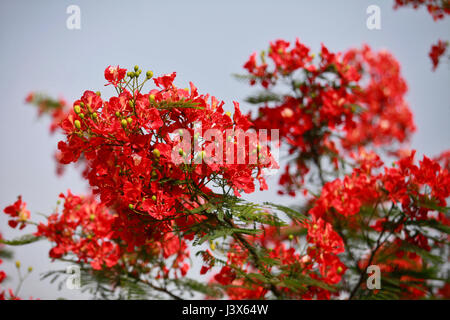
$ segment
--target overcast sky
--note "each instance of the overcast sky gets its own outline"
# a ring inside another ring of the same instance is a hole
[[[37,119],[36,110],[24,104],[24,98],[29,91],[41,91],[73,101],[86,90],[102,90],[103,96],[113,95],[112,89],[104,86],[103,72],[106,66],[118,64],[130,68],[137,63],[144,72],[150,68],[156,75],[177,71],[177,85],[184,88],[190,80],[204,93],[209,93],[226,102],[226,109],[232,110],[232,100],[241,101],[251,92],[249,87],[233,78],[230,74],[242,72],[242,65],[251,53],[267,48],[269,41],[280,38],[292,41],[297,37],[316,52],[324,42],[332,51],[341,51],[367,43],[374,49],[388,49],[400,62],[409,87],[407,99],[414,114],[418,130],[411,144],[420,154],[435,155],[449,147],[450,92],[449,88],[450,68],[448,64],[442,64],[436,72],[432,72],[428,52],[431,45],[439,39],[450,39],[450,20],[434,22],[425,10],[392,9],[393,0],[367,1],[363,0],[267,1],[256,0],[238,1],[65,1],[2,1],[0,3],[0,78],[1,98],[0,131],[1,147],[0,170],[0,208],[10,204],[21,194],[32,213],[38,212],[51,213],[60,192],[70,189],[75,192],[86,192],[86,186],[76,170],[70,170],[61,178],[56,177],[53,154],[60,136],[49,136],[48,121]],[[48,257],[49,244],[43,242],[16,248],[16,258],[26,267],[31,264],[35,269],[32,276],[24,285],[21,296],[45,299],[60,297],[71,298],[83,297],[77,292],[68,290],[57,291],[55,286],[39,280],[39,274],[46,270],[62,268],[61,265],[50,264]],[[366,26],[366,8],[373,3],[381,7],[381,30],[368,30]],[[66,26],[66,8],[73,3],[81,8],[81,30],[69,30]],[[291,203],[290,199],[276,196],[276,183],[271,181],[272,190],[246,197],[251,200]],[[6,226],[7,218],[0,214],[0,230],[7,239],[19,235]],[[15,278],[14,261],[6,261],[0,267]],[[13,279],[5,284],[14,288],[17,282]],[[250,107],[242,102],[242,108],[247,111]]]

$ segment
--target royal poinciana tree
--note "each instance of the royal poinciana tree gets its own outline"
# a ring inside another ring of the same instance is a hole
[[[40,114],[49,114],[53,120],[50,130],[64,133],[56,154],[59,175],[66,164],[77,163],[92,192],[78,196],[69,191],[61,193],[57,208],[47,216],[46,222],[35,223],[22,198],[4,209],[12,228],[35,229],[18,239],[0,241],[7,245],[24,245],[38,240],[51,242],[50,258],[78,265],[81,271],[81,288],[100,298],[190,298],[195,293],[208,298],[253,299],[348,299],[449,298],[449,275],[445,267],[449,260],[449,221],[446,200],[450,195],[449,151],[435,158],[416,159],[414,150],[409,150],[407,143],[415,128],[412,114],[404,97],[408,89],[397,61],[386,51],[375,52],[368,46],[335,54],[323,46],[316,56],[304,43],[277,40],[270,43],[268,50],[253,54],[244,65],[246,73],[238,76],[257,90],[247,100],[256,112],[242,114],[238,103],[234,102],[234,113],[224,112],[223,102],[199,91],[192,83],[184,89],[175,86],[176,72],[155,78],[150,70],[144,76],[137,65],[132,71],[112,66],[105,68],[105,80],[116,94],[106,99],[99,92],[87,91],[71,104],[35,93],[29,95],[26,101],[37,106]],[[241,195],[267,189],[264,173],[280,166],[279,193],[293,197],[299,205],[290,208],[274,203],[253,204],[243,199]],[[375,289],[366,287],[374,265],[380,272],[380,284]],[[288,158],[278,160],[272,151],[279,141]],[[65,271],[50,270],[42,278],[59,276],[64,281]],[[0,298],[16,298],[17,292],[2,288]],[[198,260],[202,264],[199,275],[189,271]],[[0,283],[7,276],[0,272]]]

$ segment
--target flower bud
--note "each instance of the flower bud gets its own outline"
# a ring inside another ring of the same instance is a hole
[[[294,239],[294,235],[291,234],[288,236],[289,240],[293,240]]]
[[[83,102],[80,102],[80,106],[83,108],[85,105]]]
[[[150,93],[149,98],[150,103],[156,102],[155,101],[155,95],[153,94],[151,94]]]
[[[84,113],[80,113],[79,116],[81,119],[84,119],[85,116]]]
[[[96,91],[96,95],[100,97],[101,96],[101,92],[100,91]]]
[[[122,127],[125,129],[126,128],[128,123],[126,119],[122,119],[121,122]]]
[[[74,123],[75,128],[80,129],[81,127],[81,122],[79,120],[75,120]]]
[[[160,151],[158,149],[154,149],[153,151],[153,155],[158,158],[160,157]]]
[[[151,199],[153,200],[151,201],[156,201],[157,199],[158,198],[154,195],[152,195]]]
[[[95,215],[93,214],[92,213],[89,217],[90,220],[93,221],[95,220]]]
[[[150,69],[149,71],[147,71],[146,75],[147,79],[151,79],[153,77],[153,73]]]
[[[337,273],[342,273],[343,269],[340,265],[337,269]]]
[[[137,72],[139,69],[138,65],[135,65],[134,67],[134,71]]]
[[[81,109],[79,105],[75,105],[73,108],[75,113],[78,114],[81,112]]]
[[[30,274],[33,270],[33,267],[31,266],[28,267],[28,271]]]
[[[98,116],[97,113],[94,112],[92,115],[93,120],[94,119],[97,119]]]
[[[134,209],[134,205],[130,203],[128,206],[130,210],[133,210]]]
[[[119,111],[116,111],[115,115],[118,117],[120,117],[120,115],[121,115]]]
[[[125,120],[129,123],[127,124],[131,124],[133,120],[131,117],[129,117]]]
[[[18,259],[15,263],[17,269],[18,268],[19,269],[21,265],[21,263]]]

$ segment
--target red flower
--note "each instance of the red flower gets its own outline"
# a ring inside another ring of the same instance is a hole
[[[18,195],[18,200],[12,205],[8,206],[4,209],[4,213],[9,214],[12,219],[9,220],[8,223],[10,227],[15,228],[20,224],[20,225],[19,229],[23,229],[26,225],[27,220],[30,218],[30,213],[26,208],[26,202],[22,202],[22,197]]]
[[[108,84],[112,84],[116,87],[124,78],[126,74],[127,70],[118,66],[114,67],[112,66],[108,66],[105,70],[104,74],[105,78],[108,82]]]
[[[429,56],[432,61],[433,67],[433,71],[435,71],[439,63],[441,57],[445,54],[448,44],[448,42],[445,42],[441,40],[439,40],[437,44],[432,45],[431,50],[430,48]]]

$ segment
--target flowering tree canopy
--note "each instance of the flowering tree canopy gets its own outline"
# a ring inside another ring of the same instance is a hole
[[[50,131],[62,134],[55,156],[58,174],[63,174],[66,165],[75,164],[91,189],[88,194],[75,194],[68,190],[60,194],[57,207],[38,223],[21,195],[4,209],[9,227],[23,230],[34,229],[18,239],[7,240],[0,237],[0,257],[11,257],[4,247],[47,241],[51,244],[49,258],[78,266],[81,271],[82,288],[98,298],[161,298],[184,299],[197,295],[209,299],[395,299],[450,298],[450,279],[445,267],[449,260],[450,221],[447,200],[450,195],[450,150],[436,156],[417,157],[408,144],[416,128],[406,97],[408,88],[398,61],[387,50],[376,51],[367,45],[336,53],[322,44],[320,52],[314,53],[299,39],[291,42],[279,38],[269,43],[268,49],[251,54],[237,78],[253,90],[245,101],[253,106],[248,114],[243,113],[238,102],[233,102],[234,113],[225,112],[223,101],[198,89],[192,82],[185,88],[176,87],[176,72],[158,76],[148,70],[144,75],[138,65],[129,70],[119,66],[109,66],[104,70],[105,86],[116,94],[106,98],[100,91],[86,91],[72,103],[33,92],[26,97],[27,102],[37,107],[39,115],[52,117]],[[277,193],[294,197],[298,205],[290,207],[272,202],[251,203],[243,195],[269,189],[265,178],[280,168]],[[450,13],[447,1],[397,1],[394,7],[426,5],[434,20],[442,19]],[[448,45],[440,40],[429,53],[435,70]],[[19,294],[2,284],[7,275],[0,270],[0,299],[19,299]],[[378,270],[381,275],[374,286],[370,281],[370,270]],[[65,277],[65,272],[50,271],[43,276]],[[279,160],[278,152],[287,154],[286,159]],[[197,272],[193,263],[202,263]]]

